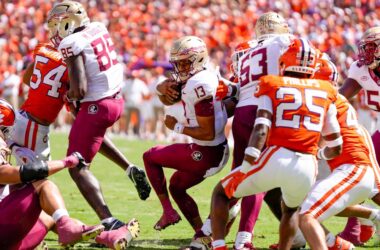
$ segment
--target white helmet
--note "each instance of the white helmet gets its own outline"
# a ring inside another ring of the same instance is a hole
[[[256,38],[259,40],[263,40],[274,35],[279,34],[286,34],[290,33],[289,27],[286,21],[282,16],[277,13],[273,12],[268,12],[263,14],[258,18],[258,19],[255,26],[255,30]]]
[[[177,81],[181,82],[185,81],[198,72],[204,70],[209,58],[205,42],[201,39],[195,36],[186,36],[174,41],[170,51],[170,62],[173,66],[175,75]]]
[[[47,18],[49,33],[49,37],[54,46],[58,47],[63,38],[73,33],[75,29],[87,25],[90,21],[85,10],[82,5],[78,2],[72,1],[63,1],[63,2],[56,4],[53,8],[49,13]]]
[[[369,29],[363,34],[358,46],[359,48],[359,55],[358,55],[360,63],[366,65],[371,69],[376,69],[380,64],[380,27],[373,27]]]

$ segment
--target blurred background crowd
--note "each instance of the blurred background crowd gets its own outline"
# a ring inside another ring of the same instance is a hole
[[[336,64],[341,75],[341,81],[346,77],[349,66],[356,58],[357,50],[356,45],[365,30],[371,27],[380,26],[380,0],[190,0],[91,0],[82,2],[92,21],[99,21],[106,24],[116,44],[116,48],[125,67],[125,85],[123,91],[126,102],[124,115],[114,132],[150,139],[161,139],[167,136],[162,124],[163,108],[154,93],[155,84],[171,71],[168,61],[168,52],[173,40],[183,35],[195,35],[201,37],[208,45],[212,64],[220,66],[221,74],[228,78],[231,52],[238,43],[254,38],[254,24],[260,15],[268,11],[278,12],[287,20],[293,33],[309,38],[317,48],[329,54]],[[49,0],[0,0],[0,96],[8,100],[16,107],[22,102],[27,90],[21,83],[23,71],[30,61],[33,50],[37,43],[47,41],[47,33],[45,19],[54,2]],[[375,124],[375,115],[362,105],[359,98],[357,106],[361,118],[369,130],[373,131]],[[58,129],[71,121],[64,113],[56,124]]]

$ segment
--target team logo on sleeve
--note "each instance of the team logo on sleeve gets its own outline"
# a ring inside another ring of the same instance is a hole
[[[192,154],[192,158],[196,161],[200,161],[203,157],[202,153],[199,151],[194,151]]]
[[[98,111],[98,106],[95,104],[91,104],[88,108],[88,114],[96,114]]]

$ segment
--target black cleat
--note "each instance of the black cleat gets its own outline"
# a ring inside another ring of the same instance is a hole
[[[141,200],[146,200],[149,196],[151,191],[151,187],[148,181],[147,180],[146,175],[144,170],[137,167],[137,166],[132,165],[128,168],[130,168],[129,174],[128,175],[131,180],[136,188],[139,196]]]
[[[102,223],[102,224],[104,227],[104,231],[108,231],[115,230],[119,228],[124,226],[125,224],[125,223],[117,219],[114,219],[112,222],[108,223]]]

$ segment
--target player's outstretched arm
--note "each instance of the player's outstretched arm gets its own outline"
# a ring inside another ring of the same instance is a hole
[[[348,100],[357,95],[358,93],[362,88],[360,84],[355,80],[351,78],[347,78],[342,85],[339,90],[339,93],[346,97]]]
[[[71,155],[66,157],[62,160],[58,160],[45,162],[45,161],[38,160],[24,164],[20,166],[12,166],[9,164],[4,164],[0,166],[0,184],[10,184],[25,183],[43,179],[63,169],[67,168],[71,168],[86,164],[82,156],[78,153],[74,153]]]
[[[85,95],[87,91],[87,81],[85,68],[84,64],[84,60],[81,53],[79,55],[66,58],[65,62],[66,62],[68,68],[70,83],[70,88],[67,94],[68,98],[72,100],[81,100]]]

